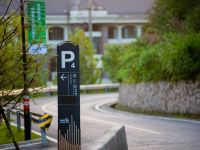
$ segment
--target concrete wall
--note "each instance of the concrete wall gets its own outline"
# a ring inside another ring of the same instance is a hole
[[[150,111],[155,111],[171,113],[181,113],[200,114],[200,82],[193,82],[189,81],[187,82],[181,82],[173,83],[165,82],[147,83],[143,83],[127,85],[125,84],[121,85],[119,91],[119,96],[118,103],[136,109],[140,109]]]
[[[86,149],[89,150],[128,150],[127,140],[126,138],[126,134],[124,126],[122,127],[114,127],[109,130],[109,131],[104,134],[104,136],[99,139],[88,148]]]

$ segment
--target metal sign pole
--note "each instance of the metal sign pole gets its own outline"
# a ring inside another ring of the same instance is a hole
[[[45,128],[41,128],[42,141],[42,145],[45,146],[47,146],[46,133]]]
[[[21,131],[21,122],[20,115],[20,111],[19,110],[16,112],[17,116],[17,130],[20,131]]]
[[[29,104],[28,93],[27,88],[28,90],[27,79],[27,59],[26,54],[27,54],[26,50],[26,46],[25,29],[25,22],[24,18],[25,20],[24,5],[25,1],[24,0],[20,0],[20,6],[21,22],[21,27],[22,43],[22,52],[23,68],[23,73],[24,87],[23,91],[24,97],[23,101],[28,101],[28,105]],[[24,109],[24,123],[25,131],[24,129],[25,135],[25,140],[30,140],[31,138],[31,128],[30,115],[30,111],[29,106],[23,106],[27,108],[28,109]]]
[[[81,141],[80,120],[80,84],[79,63],[79,47],[76,43],[70,42],[62,42],[64,43],[60,43],[57,47],[57,67],[58,73],[57,71],[58,83],[58,149],[61,150],[61,149],[74,150],[74,149],[79,150],[82,148],[80,147]]]
[[[24,120],[25,134],[25,140],[30,140],[31,138],[31,123],[30,112],[30,108],[29,97],[27,96],[25,96],[23,100],[24,108]]]

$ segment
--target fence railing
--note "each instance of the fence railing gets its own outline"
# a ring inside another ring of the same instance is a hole
[[[106,90],[106,91],[110,89],[118,89],[120,85],[119,83],[111,83],[109,84],[98,84],[84,85],[80,85],[80,89],[81,91],[94,90]],[[57,92],[57,86],[50,86],[46,87],[41,87],[31,88],[27,90],[31,93],[38,93],[53,92]],[[5,93],[10,93],[7,95],[16,95],[22,92],[23,89],[17,89],[19,90],[14,90],[10,92],[8,91],[0,91],[0,96],[7,94]]]
[[[31,120],[38,123],[42,115],[43,114],[39,114],[31,112],[30,111],[31,119]],[[16,109],[12,109],[11,113],[16,114],[17,114],[18,111],[19,113],[22,117],[24,117],[24,113],[22,109],[14,108]]]

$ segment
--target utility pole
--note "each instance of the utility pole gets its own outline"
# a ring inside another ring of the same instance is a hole
[[[69,42],[70,29],[70,9],[71,8],[67,9],[66,16],[67,14],[67,31],[68,29],[67,34],[67,38]]]
[[[30,140],[31,138],[31,122],[30,115],[29,102],[28,93],[27,76],[27,59],[26,54],[27,54],[26,50],[26,46],[25,31],[25,26],[24,15],[25,17],[24,8],[24,0],[20,0],[20,7],[21,23],[21,31],[22,47],[22,53],[23,69],[23,78],[24,84],[23,93],[24,97],[23,98],[24,104],[24,108],[27,108],[25,109],[24,110],[24,119],[25,135],[25,140]]]
[[[92,30],[93,32],[92,21],[92,12],[93,0],[89,0],[89,10],[88,8],[89,12],[89,37],[91,41],[91,42],[93,46]]]
[[[71,3],[72,2],[68,1],[68,5],[66,9],[64,11],[65,15],[66,13],[67,21],[67,39],[69,42],[70,29],[71,31],[70,26],[70,12],[72,5],[71,7]]]

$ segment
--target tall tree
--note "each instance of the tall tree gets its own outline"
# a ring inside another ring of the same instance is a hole
[[[27,78],[26,82],[27,86],[24,88],[23,73],[23,67],[21,43],[21,32],[22,28],[21,28],[19,12],[20,8],[20,5],[17,0],[6,0],[4,1],[0,1],[0,115],[2,115],[4,119],[10,134],[13,138],[13,142],[18,150],[18,147],[15,141],[9,124],[4,112],[5,108],[9,108],[12,109],[16,107],[21,104],[22,98],[24,94],[25,88],[34,87],[38,85],[39,77],[40,77],[39,73],[39,69],[42,63],[41,60],[45,60],[37,58],[42,56],[37,56],[29,54],[30,55],[26,55],[27,59],[26,64],[27,68],[26,73]],[[26,54],[29,49],[27,45]],[[17,91],[15,90],[21,88],[22,89]]]
[[[94,53],[95,55],[95,50],[93,49],[92,44],[89,38],[85,37],[84,31],[77,29],[73,35],[71,34],[70,36],[70,40],[79,44],[80,50],[80,75],[81,73],[80,79],[80,83],[83,84],[93,84],[97,82],[101,77],[101,73],[100,69],[97,68],[97,60],[95,60]]]
[[[183,33],[192,31],[196,32],[200,32],[200,20],[197,18],[200,18],[200,1],[198,0],[189,0],[191,1],[185,0],[155,0],[155,3],[151,11],[150,16],[150,26],[155,30],[162,33],[163,32],[179,32]]]

